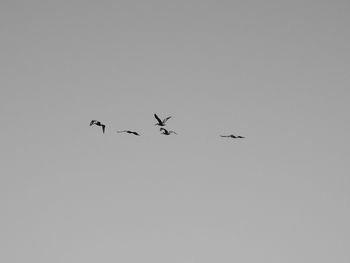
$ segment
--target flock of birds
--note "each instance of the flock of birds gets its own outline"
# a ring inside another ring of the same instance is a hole
[[[158,130],[160,130],[161,134],[166,135],[177,134],[175,131],[166,129],[163,127],[166,126],[166,123],[172,116],[167,117],[163,119],[163,120],[159,118],[157,114],[154,114],[154,116],[157,121],[154,125],[162,127]],[[105,131],[106,125],[101,123],[101,122],[96,120],[92,120],[90,123],[90,126],[94,125],[98,126],[102,128],[102,132],[105,133]],[[129,130],[120,130],[116,132],[119,133],[125,133],[139,136],[141,135],[137,132]],[[232,134],[228,135],[220,135],[220,137],[238,139],[244,138],[246,137],[240,136],[236,136]]]

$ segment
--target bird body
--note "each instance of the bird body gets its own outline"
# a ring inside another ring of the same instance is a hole
[[[158,114],[154,114],[154,116],[158,122],[159,123],[154,124],[160,126],[165,126],[167,121],[173,116],[170,116],[166,118],[165,117],[162,121],[157,115]]]
[[[125,133],[132,134],[138,136],[140,136],[140,134],[136,132],[128,130],[124,130],[120,131],[117,131],[117,133]]]
[[[163,135],[168,135],[173,134],[171,133],[178,134],[174,131],[170,130],[168,132],[168,130],[164,128],[160,128],[160,132],[161,130]]]
[[[105,125],[101,123],[101,122],[96,120],[92,120],[90,123],[90,126],[94,125],[102,127],[102,131],[104,134],[105,130]]]
[[[221,137],[232,138],[236,139],[237,138],[246,138],[242,136],[236,136],[232,134],[230,135],[220,135]]]

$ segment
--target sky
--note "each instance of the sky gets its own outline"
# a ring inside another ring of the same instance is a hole
[[[147,0],[139,1],[73,0],[69,1],[5,0],[0,2],[0,68],[1,164],[0,187],[0,261],[10,263],[91,263],[95,262],[194,263],[225,262],[256,263],[307,263],[350,262],[350,219],[349,116],[350,22],[348,1],[301,0],[291,1],[206,1],[190,0],[167,1]],[[173,116],[166,126],[179,134],[163,137],[155,125],[154,112],[162,117]],[[107,124],[103,135],[99,127],[88,125],[93,118]],[[239,141],[218,136],[231,133],[247,137]],[[115,133],[125,129],[137,131],[141,136]]]

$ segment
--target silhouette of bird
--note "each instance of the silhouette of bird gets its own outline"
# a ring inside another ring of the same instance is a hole
[[[168,135],[173,134],[171,133],[178,134],[174,131],[170,130],[168,132],[168,130],[164,128],[160,128],[160,132],[161,130],[163,135]]]
[[[242,136],[236,136],[232,134],[230,135],[220,135],[221,137],[234,138],[234,139],[239,138],[246,138]]]
[[[170,117],[165,118],[162,120],[156,115],[158,114],[154,114],[154,117],[157,119],[158,123],[154,124],[160,126],[165,126],[167,121],[173,116],[168,116]]]
[[[103,134],[105,131],[105,125],[101,123],[101,122],[96,120],[92,120],[90,123],[90,126],[94,125],[102,127]]]
[[[137,136],[140,136],[140,134],[136,132],[128,130],[124,130],[120,131],[117,131],[117,133],[123,133],[124,132],[129,134],[133,134]]]

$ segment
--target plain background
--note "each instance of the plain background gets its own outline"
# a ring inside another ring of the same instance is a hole
[[[91,263],[95,262],[206,263],[212,262],[269,263],[350,262],[350,196],[349,161],[350,7],[349,1],[182,1],[36,1],[2,0],[0,6],[0,117],[1,173],[0,182],[0,261],[8,263]],[[167,127],[178,132],[177,136],[161,136],[155,124],[154,112],[163,117],[172,115]],[[107,124],[106,134],[102,134],[99,127],[88,127],[93,118]],[[243,140],[224,139],[218,135],[231,133],[248,137]],[[130,129],[142,133],[140,137],[114,132],[120,129]]]

